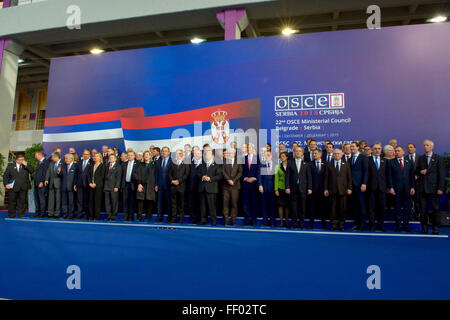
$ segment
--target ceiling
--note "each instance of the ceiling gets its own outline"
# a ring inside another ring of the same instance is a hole
[[[176,45],[190,43],[190,39],[194,37],[204,38],[208,41],[219,41],[224,39],[224,31],[215,18],[215,12],[204,12],[192,20],[192,13],[186,13],[172,18],[177,20],[170,26],[164,26],[171,17],[161,17],[161,24],[152,19],[152,24],[146,23],[145,18],[128,21],[114,21],[115,29],[105,25],[88,26],[77,38],[64,39],[64,35],[55,38],[47,35],[30,37],[16,40],[26,47],[21,57],[25,61],[19,65],[17,88],[47,88],[50,59],[56,57],[89,54],[90,48],[99,47],[107,51],[112,51],[151,47]],[[351,5],[344,6],[345,1],[321,0],[323,1],[282,0],[269,4],[254,5],[246,8],[250,24],[242,34],[242,38],[271,36],[280,35],[282,29],[286,26],[298,29],[300,33],[307,33],[366,28],[367,10],[368,1],[350,1]],[[415,1],[390,0],[392,1],[378,1],[381,11],[381,27],[426,23],[426,20],[438,14],[450,16],[450,1],[429,0]],[[64,31],[53,30],[53,35]]]

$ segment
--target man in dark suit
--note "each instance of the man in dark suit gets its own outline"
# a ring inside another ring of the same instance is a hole
[[[351,151],[351,145],[349,143],[345,143],[344,145],[343,143],[342,150],[343,154],[342,161],[348,163],[351,161],[352,154]]]
[[[306,212],[306,196],[312,194],[312,179],[310,166],[303,161],[304,149],[301,147],[296,147],[294,154],[294,159],[288,162],[288,165],[286,171],[286,194],[290,195],[292,206],[291,216],[292,222],[291,228],[301,227],[299,228],[304,230],[304,220]],[[297,225],[297,219],[299,219],[299,225]]]
[[[18,154],[14,163],[8,164],[3,176],[3,183],[8,192],[9,201],[8,208],[8,218],[15,218],[17,209],[19,218],[25,217],[26,204],[27,202],[27,192],[31,187],[30,176],[34,171],[33,167],[28,165],[24,158],[24,154]]]
[[[344,162],[342,158],[344,153],[339,149],[335,149],[333,153],[334,161],[327,164],[324,180],[324,195],[331,198],[331,212],[330,214],[331,230],[339,229],[340,231],[344,231],[345,219],[346,212],[347,196],[352,194],[352,182],[350,164]]]
[[[115,154],[110,154],[108,164],[106,168],[104,184],[105,204],[106,211],[108,214],[107,221],[113,221],[116,219],[118,212],[119,188],[121,187],[122,179],[122,169],[121,165],[117,162],[117,158]]]
[[[402,229],[407,232],[412,232],[409,228],[409,222],[411,213],[412,197],[415,193],[414,168],[413,164],[408,160],[404,158],[404,148],[398,145],[395,149],[396,158],[389,161],[387,173],[388,173],[388,187],[391,194],[395,196],[396,224],[397,227],[396,232],[400,232]]]
[[[109,154],[109,149],[107,145],[103,145],[102,148],[102,153],[103,163],[104,163],[108,162]]]
[[[272,156],[272,152],[266,150],[265,160],[260,162],[260,178],[258,182],[259,186],[259,191],[261,194],[261,204],[262,208],[263,222],[262,226],[269,226],[269,222],[271,227],[273,227],[275,223],[275,205],[274,178],[276,162],[274,160]]]
[[[163,214],[165,209],[168,214],[168,221],[171,219],[170,188],[169,169],[171,165],[170,153],[170,149],[167,147],[163,147],[161,150],[161,157],[156,162],[156,184],[158,195],[158,216],[155,222],[163,222]]]
[[[325,164],[329,163],[333,161],[333,154],[334,146],[331,142],[327,144],[326,143],[325,148],[322,154],[322,162],[326,163]]]
[[[79,172],[78,176],[77,189],[77,206],[78,214],[76,219],[82,219],[84,214],[87,216],[89,208],[89,188],[88,174],[90,165],[94,162],[92,160],[90,157],[92,152],[88,149],[83,149],[82,159],[77,163]]]
[[[200,180],[199,185],[201,216],[201,220],[200,224],[203,225],[207,223],[207,213],[208,211],[212,221],[212,225],[215,226],[217,221],[216,216],[216,201],[218,190],[218,184],[222,177],[222,165],[214,164],[214,154],[211,147],[207,146],[204,150],[203,155],[203,162],[200,166],[197,172],[197,176]]]
[[[414,196],[413,197],[413,204],[414,218],[416,221],[420,221],[421,215],[421,208],[419,196],[420,196],[420,192],[418,192],[419,186],[417,179],[416,182],[416,192]],[[407,158],[412,162],[414,166],[414,170],[416,171],[418,165],[418,161],[419,157],[417,155],[416,151],[416,147],[413,143],[409,143],[407,146],[407,154],[408,152]]]
[[[444,193],[446,172],[444,162],[441,156],[433,152],[434,144],[432,140],[425,140],[423,145],[425,154],[420,157],[417,162],[417,166],[415,170],[415,176],[417,177],[419,197],[421,206],[421,215],[422,233],[428,233],[428,206],[430,203],[432,210],[432,214],[430,218],[433,230],[433,234],[439,234],[440,223],[439,214],[439,210],[440,196]]]
[[[135,160],[135,151],[127,151],[127,157],[128,161],[122,163],[122,178],[121,187],[123,194],[123,208],[125,216],[121,221],[132,221],[134,216],[136,195],[137,187],[134,182],[132,178],[134,173],[138,168],[139,162]]]
[[[381,157],[382,147],[381,143],[377,142],[372,147],[373,154],[368,161],[368,181],[369,205],[369,225],[370,231],[379,230],[385,232],[384,223],[384,217],[386,200],[387,186],[387,160]]]
[[[169,169],[170,191],[171,208],[172,218],[167,222],[171,223],[175,223],[179,214],[180,220],[181,225],[184,221],[184,205],[186,185],[188,181],[189,175],[190,166],[184,162],[186,160],[190,161],[190,157],[186,158],[183,150],[180,149],[176,151],[176,156],[175,161],[172,161]]]
[[[316,149],[313,154],[313,161],[309,163],[311,173],[312,183],[312,193],[310,199],[310,205],[309,218],[310,222],[308,227],[313,229],[315,217],[321,217],[322,229],[327,229],[326,222],[326,203],[324,195],[324,175],[326,167],[326,163],[322,162],[322,150]]]
[[[51,157],[52,161],[49,165],[46,175],[44,185],[48,187],[48,217],[51,218],[59,219],[60,215],[61,207],[61,177],[60,175],[62,163],[60,153],[54,152]]]
[[[62,209],[64,215],[62,219],[72,219],[73,217],[75,206],[75,193],[77,190],[76,186],[78,182],[79,177],[79,167],[74,161],[74,157],[72,153],[66,154],[64,159],[65,163],[61,167],[61,173],[60,171],[61,180]]]
[[[34,195],[36,211],[35,217],[37,218],[45,216],[46,212],[46,203],[47,189],[44,184],[45,182],[45,178],[49,164],[49,160],[45,159],[43,151],[35,151],[35,157],[37,161],[36,169],[34,179]]]
[[[190,165],[190,171],[188,187],[189,191],[188,192],[189,209],[190,217],[190,222],[194,224],[196,223],[200,223],[200,203],[199,198],[200,200],[200,195],[198,189],[200,179],[198,178],[197,173],[202,163],[202,150],[198,146],[194,146],[192,150],[193,154],[192,162]]]
[[[243,201],[244,223],[246,225],[251,225],[255,226],[257,221],[258,211],[258,184],[260,173],[259,159],[257,159],[256,150],[253,144],[248,144],[248,155],[244,157],[243,174],[243,191],[242,195]]]
[[[228,148],[225,153],[225,162],[222,166],[222,171],[224,180],[222,181],[223,189],[223,208],[224,222],[226,226],[229,224],[231,217],[231,223],[234,227],[236,224],[236,219],[238,212],[239,195],[241,184],[241,179],[243,171],[243,165],[237,163],[236,154],[236,149],[232,148]],[[231,204],[231,211],[230,208],[230,202]]]
[[[313,154],[316,149],[318,149],[317,146],[317,141],[313,139],[311,139],[308,146],[309,146],[307,150],[305,147],[305,151],[304,158],[305,162],[308,163],[314,161],[314,156]]]
[[[351,142],[350,147],[352,152],[352,156],[350,160],[353,192],[352,193],[352,202],[355,221],[354,225],[352,230],[356,230],[363,231],[365,227],[365,222],[367,217],[366,210],[366,193],[368,178],[368,158],[360,153],[359,146],[359,142]]]

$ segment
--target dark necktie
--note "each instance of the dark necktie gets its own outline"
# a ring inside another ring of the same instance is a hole
[[[400,158],[399,161],[400,161],[400,165],[402,172],[404,170],[403,159]]]
[[[340,163],[336,162],[336,170],[338,174],[340,170],[339,168],[339,164]]]

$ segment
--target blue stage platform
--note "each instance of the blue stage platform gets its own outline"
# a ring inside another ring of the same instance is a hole
[[[334,232],[315,229],[306,231],[259,227],[238,227],[156,224],[141,222],[96,222],[25,218],[8,220],[6,212],[0,212],[0,298],[13,299],[450,299],[450,280],[446,273],[450,268],[450,229],[442,228],[440,235],[421,235],[418,223],[412,223],[413,234],[393,232],[393,223],[387,223],[388,232]],[[366,283],[368,277],[367,268],[372,264],[381,268],[381,290],[368,290]],[[69,276],[66,271],[71,264],[81,268],[81,289],[68,290],[66,281]]]

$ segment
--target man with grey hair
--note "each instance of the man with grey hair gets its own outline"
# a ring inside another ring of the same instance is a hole
[[[433,152],[434,142],[428,139],[424,141],[423,146],[425,154],[421,156],[417,161],[417,165],[415,169],[415,174],[417,181],[417,187],[419,194],[419,199],[421,207],[421,215],[422,233],[428,233],[429,219],[433,229],[433,234],[438,234],[440,226],[439,212],[440,196],[444,193],[445,187],[445,181],[446,173],[443,158],[439,155]],[[428,209],[429,203],[431,205],[432,211],[431,217],[429,214]]]
[[[339,149],[335,149],[333,152],[333,161],[327,164],[324,180],[324,195],[331,198],[331,215],[330,213],[331,230],[337,230],[344,231],[345,217],[346,219],[347,197],[352,194],[352,181],[350,164],[342,160],[343,152]]]
[[[77,191],[77,187],[79,171],[79,166],[74,163],[74,158],[73,154],[69,153],[64,156],[65,163],[61,167],[60,175],[61,179],[62,210],[64,215],[63,219],[73,219],[75,192]]]

